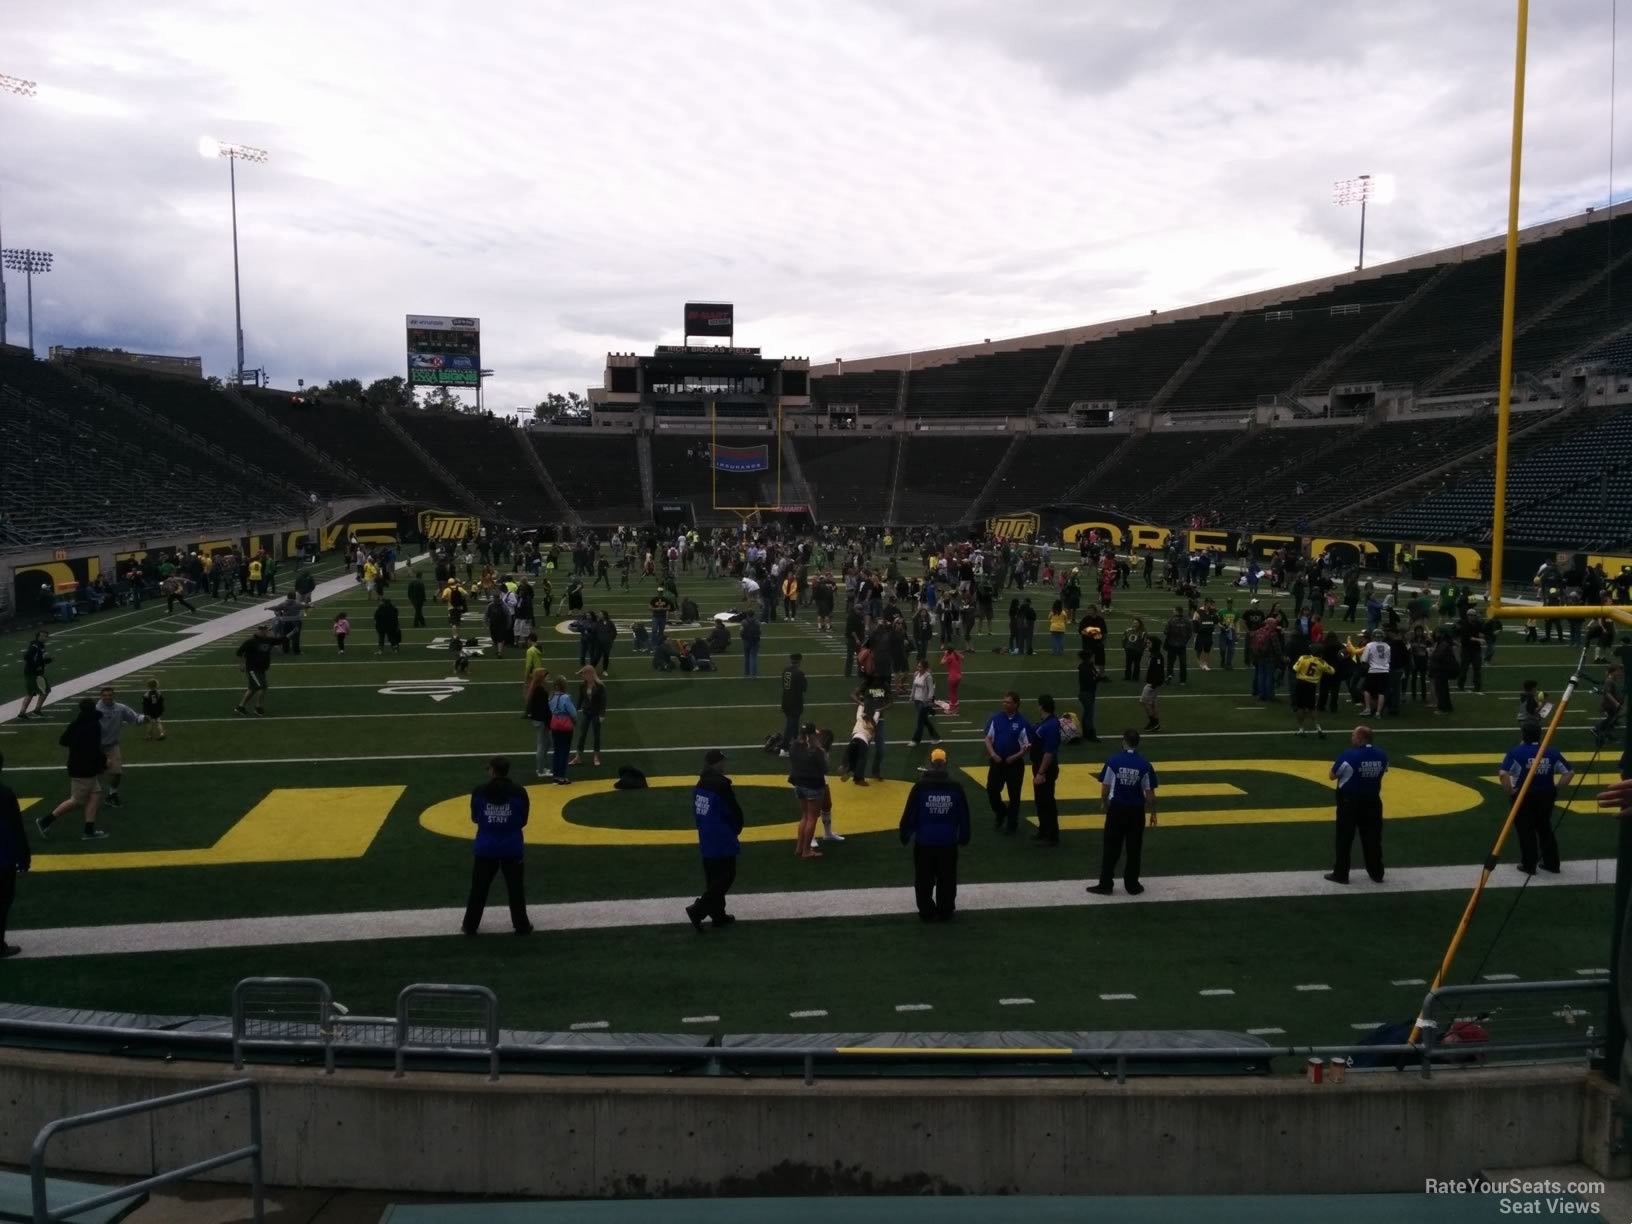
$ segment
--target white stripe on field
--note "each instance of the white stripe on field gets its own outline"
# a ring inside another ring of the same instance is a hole
[[[933,1005],[920,1003],[913,1004],[903,1004],[895,1005],[894,1010],[899,1013],[904,1012],[920,1012],[933,1010]]]
[[[1295,986],[1295,989],[1300,992],[1317,992],[1328,991],[1332,988],[1327,984],[1300,984]]]
[[[1036,1001],[1027,997],[1013,997],[1011,998],[1003,998],[998,1001],[1001,1006],[1016,1006],[1031,1005]]]
[[[1212,988],[1199,990],[1198,994],[1204,997],[1233,996],[1235,991],[1229,988]]]
[[[687,1024],[716,1023],[721,1019],[718,1015],[704,1015],[700,1016],[691,1016],[682,1018],[682,1023]]]
[[[789,1017],[795,1019],[815,1018],[826,1017],[829,1013],[824,1009],[808,1009],[806,1010],[797,1010],[789,1013]]]
[[[1285,1033],[1285,1029],[1278,1027],[1260,1027],[1246,1029],[1247,1035],[1258,1036],[1263,1036],[1280,1035]]]
[[[123,924],[14,931],[22,959],[236,947],[319,944],[458,934],[462,909],[440,908]],[[813,912],[829,918],[895,915],[917,917],[910,889],[880,887],[733,895],[733,909],[743,919],[810,922]],[[1186,902],[1236,903],[1249,887],[1254,898],[1335,896],[1315,871],[1146,877],[1143,904]],[[684,922],[681,910],[694,896],[567,902],[528,907],[534,926],[549,931],[659,927]],[[1067,880],[966,884],[959,888],[960,912],[1074,907],[1100,903],[1083,892],[1081,878]],[[1463,892],[1472,867],[1434,867],[1390,870],[1392,892]],[[1529,888],[1565,888],[1613,883],[1614,860],[1565,862],[1560,875],[1530,881]],[[1515,873],[1493,877],[1488,888],[1518,888],[1527,877]],[[1330,990],[1326,984],[1298,985],[1299,991]],[[1132,994],[1105,994],[1103,1000],[1134,999]]]
[[[1422,986],[1427,984],[1426,979],[1416,978],[1394,979],[1391,985],[1398,986]]]
[[[1138,997],[1132,993],[1103,993],[1098,996],[1103,1001],[1125,1001],[1134,1000]]]
[[[579,1031],[602,1030],[609,1028],[609,1022],[604,1020],[595,1021],[580,1022],[569,1025],[569,1031]]]

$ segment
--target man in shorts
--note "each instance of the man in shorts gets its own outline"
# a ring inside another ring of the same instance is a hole
[[[245,715],[250,713],[249,702],[254,699],[254,713],[258,716],[264,715],[264,701],[267,688],[267,674],[272,660],[273,642],[268,628],[265,624],[257,626],[254,636],[241,644],[236,652],[246,679],[246,689],[235,709],[236,714]]]
[[[131,708],[116,701],[113,687],[103,687],[95,710],[101,725],[101,746],[105,759],[104,773],[108,780],[107,804],[112,807],[122,807],[122,799],[119,793],[123,766],[120,739],[123,726],[144,723],[144,717]]]
[[[32,699],[35,703],[34,714],[43,717],[43,706],[50,691],[50,686],[45,674],[46,667],[52,660],[46,653],[48,632],[42,629],[37,631],[25,650],[23,666],[25,695],[18,716],[19,721],[29,718],[29,704]]]
[[[1381,628],[1372,630],[1369,641],[1361,652],[1359,663],[1365,670],[1362,699],[1366,714],[1375,717],[1383,717],[1390,687],[1391,651]]]

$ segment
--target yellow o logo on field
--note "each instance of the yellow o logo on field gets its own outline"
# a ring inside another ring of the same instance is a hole
[[[1157,763],[1157,776],[1208,774],[1216,778],[1245,772],[1304,779],[1329,792],[1327,800],[1317,805],[1268,808],[1234,807],[1171,808],[1173,800],[1247,796],[1249,792],[1229,781],[1163,782],[1158,789],[1162,824],[1172,827],[1327,822],[1335,817],[1328,764],[1313,761],[1225,759]],[[613,779],[594,779],[562,787],[547,782],[527,787],[532,806],[524,838],[529,844],[583,846],[691,846],[697,841],[694,828],[644,829],[574,823],[567,813],[573,802],[615,792]],[[1483,797],[1469,786],[1416,770],[1394,768],[1386,775],[1383,791],[1386,819],[1395,820],[1451,815],[1478,807]],[[862,788],[833,782],[835,827],[847,835],[895,831],[911,783],[888,779]],[[787,822],[746,825],[740,838],[746,843],[793,841],[796,831],[797,801],[783,775],[750,775],[732,778],[750,818],[776,809],[788,813]],[[461,839],[473,837],[468,795],[438,803],[423,811],[419,823],[430,832]],[[1099,800],[1101,765],[1073,764],[1062,767],[1055,794],[1061,802]],[[983,809],[985,768],[973,765],[962,770],[977,826]],[[648,778],[649,789],[688,791],[697,781],[692,774]],[[1103,827],[1102,813],[1061,814],[1061,828],[1083,830]]]
[[[695,828],[663,829],[624,828],[573,823],[566,816],[572,802],[615,792],[613,779],[598,779],[564,786],[546,782],[526,787],[530,801],[529,822],[524,832],[526,843],[537,845],[601,846],[696,845]],[[895,830],[911,784],[903,781],[872,782],[865,788],[833,783],[835,827],[846,834]],[[741,835],[742,842],[794,841],[797,824],[797,802],[787,778],[781,775],[748,775],[731,779],[749,817],[777,809],[793,818],[782,824],[747,824]],[[473,837],[469,795],[436,804],[422,812],[420,823],[428,831],[461,839]],[[650,790],[689,790],[696,784],[695,774],[647,778]],[[677,795],[674,801],[689,818],[689,799]],[[772,790],[774,795],[755,793]]]

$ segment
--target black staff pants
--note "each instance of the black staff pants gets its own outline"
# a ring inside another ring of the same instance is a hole
[[[927,846],[915,843],[913,851],[916,905],[921,917],[926,920],[944,920],[951,917],[955,909],[958,851],[957,846]]]
[[[702,860],[706,888],[693,904],[701,916],[713,919],[717,922],[726,918],[726,897],[735,880],[737,861],[736,857],[706,858]]]
[[[470,894],[462,927],[467,934],[474,934],[479,928],[486,905],[490,888],[495,876],[502,872],[505,882],[512,923],[515,930],[521,932],[532,930],[527,913],[524,891],[524,872],[522,859],[502,859],[494,857],[479,856],[474,859]]]
[[[1018,825],[1023,776],[1025,765],[1022,760],[1008,763],[992,763],[988,765],[987,794],[997,827],[1015,831]],[[1003,802],[1005,789],[1007,793],[1007,803]]]
[[[1370,795],[1340,796],[1337,802],[1334,868],[1332,874],[1342,881],[1348,881],[1353,841],[1358,833],[1367,874],[1374,881],[1381,882],[1384,877],[1382,846],[1383,811],[1380,796]]]

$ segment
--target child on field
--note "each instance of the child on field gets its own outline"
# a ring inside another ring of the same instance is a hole
[[[959,689],[963,668],[963,654],[954,646],[949,645],[943,652],[941,663],[946,668],[947,678],[947,712],[954,715],[958,713],[959,705]]]
[[[453,655],[454,677],[458,678],[467,677],[469,670],[470,654],[466,648],[474,646],[476,639],[462,639],[455,633],[450,639],[450,650]]]
[[[165,710],[165,702],[157,680],[153,679],[148,681],[147,687],[142,696],[142,711],[146,724],[145,738],[149,740],[157,739],[161,741],[165,739],[165,732],[162,721]]]
[[[351,628],[349,619],[345,612],[340,612],[334,617],[333,630],[339,653],[343,655],[346,649],[346,640],[350,633]]]

